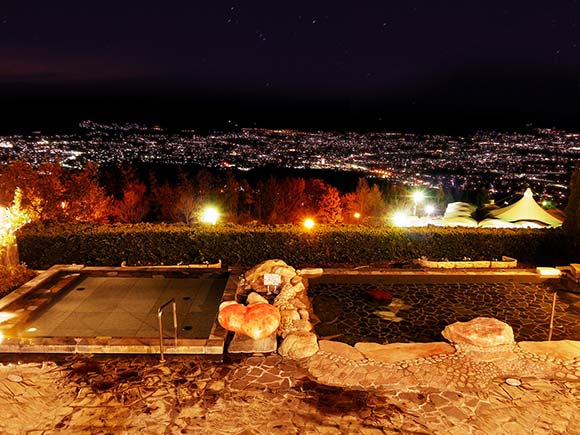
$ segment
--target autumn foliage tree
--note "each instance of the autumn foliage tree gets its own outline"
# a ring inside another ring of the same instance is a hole
[[[13,200],[10,205],[5,206],[0,206],[0,266],[13,267],[19,265],[18,253],[15,234],[17,230],[37,217],[37,213],[38,207],[23,208],[22,203],[23,195],[20,189],[16,187]]]
[[[345,222],[350,223],[354,222],[353,216],[357,213],[361,214],[363,222],[379,222],[386,212],[386,205],[381,190],[376,183],[371,188],[365,178],[359,178],[355,191],[344,195],[343,199],[345,215]]]
[[[343,222],[341,198],[338,189],[331,186],[328,186],[321,199],[317,215],[317,218],[320,223],[327,224],[339,224]]]
[[[103,224],[109,222],[112,212],[112,198],[106,194],[105,188],[99,184],[99,169],[97,165],[93,163],[89,163],[81,170],[72,172],[66,179],[65,186],[67,194],[65,200],[60,204],[64,214],[70,222],[85,222]]]

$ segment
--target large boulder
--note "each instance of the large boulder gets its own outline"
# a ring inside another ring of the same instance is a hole
[[[224,307],[219,311],[218,318],[219,323],[224,329],[243,334],[257,340],[268,336],[274,333],[278,328],[280,324],[280,311],[275,307],[266,303],[258,303],[247,306],[235,303]]]
[[[277,290],[285,285],[290,283],[293,278],[296,277],[296,270],[292,267],[286,264],[283,260],[277,259],[273,259],[271,260],[267,260],[249,269],[244,275],[246,284],[250,286],[252,290],[261,293],[267,293],[271,291],[277,292]],[[278,274],[280,277],[280,284],[277,289],[264,285],[264,274]]]
[[[277,350],[282,356],[294,359],[300,359],[309,357],[315,354],[319,350],[317,337],[314,333],[308,332],[297,332],[287,335]]]
[[[479,317],[467,322],[457,322],[448,326],[443,330],[442,335],[451,342],[457,344],[466,344],[486,348],[504,345],[510,345],[515,343],[513,329],[509,325],[494,318]]]

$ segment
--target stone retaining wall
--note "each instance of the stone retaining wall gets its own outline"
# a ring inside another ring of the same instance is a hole
[[[494,269],[517,268],[517,260],[509,257],[502,257],[501,261],[496,260],[486,261],[431,261],[424,258],[417,260],[417,264],[425,268],[440,268],[444,269],[473,268],[489,269],[490,268]]]

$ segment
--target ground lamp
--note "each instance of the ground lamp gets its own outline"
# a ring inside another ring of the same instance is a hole
[[[409,225],[409,221],[408,217],[405,213],[401,212],[397,212],[393,215],[392,220],[394,225],[398,227],[404,227]]]
[[[202,211],[200,221],[203,223],[214,225],[216,224],[219,218],[220,214],[218,210],[216,208],[212,207],[207,207]]]
[[[304,220],[303,225],[306,229],[312,229],[315,225],[315,223],[313,219],[312,218],[308,218]]]

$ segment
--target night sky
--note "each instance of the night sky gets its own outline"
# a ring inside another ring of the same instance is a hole
[[[2,129],[58,127],[89,118],[102,121],[139,121],[191,128],[247,126],[374,130],[435,130],[491,128],[514,129],[528,125],[551,126],[580,130],[580,2],[574,0],[532,1],[436,1],[268,1],[97,1],[7,1],[0,4],[0,97],[10,113],[1,121]]]

